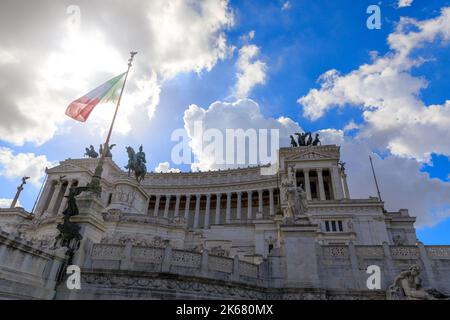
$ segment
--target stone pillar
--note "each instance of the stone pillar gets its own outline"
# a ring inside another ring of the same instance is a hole
[[[343,192],[342,183],[340,177],[337,166],[332,166],[331,171],[331,176],[334,193],[335,200],[339,200],[343,198]]]
[[[321,168],[319,168],[318,170],[317,168],[317,173],[319,185],[319,188],[320,200],[326,200],[326,198],[324,186],[323,176],[323,172]]]
[[[34,213],[36,217],[41,215],[43,212],[43,208],[46,202],[49,195],[49,193],[51,189],[51,185],[52,181],[47,180],[45,183],[43,190],[38,199],[38,202],[34,211]]]
[[[273,188],[269,190],[269,194],[270,210],[270,216],[274,216],[275,215],[274,204],[274,190]]]
[[[352,273],[354,284],[351,286],[357,289],[364,289],[366,282],[364,278],[366,276],[361,277],[361,273],[359,270],[359,266],[357,257],[356,248],[353,242],[354,241],[350,241],[348,246],[350,262],[351,263]]]
[[[204,228],[209,228],[210,222],[210,208],[211,194],[207,194],[206,197],[206,204],[205,215],[204,224]]]
[[[237,194],[237,219],[240,223],[242,219],[242,194],[243,193],[239,192]]]
[[[195,215],[194,216],[194,226],[193,226],[195,229],[199,228],[199,222],[200,206],[201,196],[202,195],[198,194],[197,193],[196,197]]]
[[[178,217],[179,216],[179,212],[180,200],[181,196],[180,195],[176,195],[176,201],[175,208],[174,217]]]
[[[216,194],[216,209],[215,220],[215,224],[220,224],[220,219],[221,201],[221,194],[217,193],[219,194]]]
[[[55,187],[53,195],[49,205],[47,211],[52,214],[56,213],[56,203],[59,196],[60,191],[61,193],[62,183],[59,182]]]
[[[317,249],[315,239],[318,229],[318,225],[310,223],[308,219],[304,219],[304,221],[296,222],[299,224],[291,225],[280,225],[283,240],[282,244],[286,262],[285,281],[284,288],[320,288],[321,286],[319,275],[319,270],[317,254]]]
[[[259,217],[257,218],[262,218],[263,216],[263,190],[258,190],[258,213]]]
[[[304,188],[305,192],[306,190],[307,200],[312,200],[311,191],[309,175],[309,169],[305,169],[303,170],[304,174],[304,180],[305,184]]]
[[[418,246],[419,250],[420,258],[422,262],[424,267],[424,271],[428,279],[429,285],[431,287],[436,288],[436,280],[434,276],[432,265],[432,263],[429,258],[425,247],[422,242],[418,242]]]
[[[189,215],[190,199],[191,195],[186,195],[186,199],[185,210],[184,217],[186,225],[190,225],[188,223]]]
[[[349,189],[347,181],[347,175],[344,173],[342,173],[342,178],[344,189],[344,198],[349,199],[350,199]]]
[[[248,191],[247,194],[248,194],[247,209],[247,219],[249,222],[252,218],[252,197],[253,191]]]
[[[156,199],[154,211],[154,216],[156,217],[158,216],[158,212],[160,203],[160,199],[161,197],[162,196],[158,195],[157,194]]]
[[[170,205],[171,195],[166,195],[166,199],[164,213],[164,218],[168,218],[169,209]]]
[[[227,199],[226,216],[226,223],[230,223],[231,217],[231,193],[227,193]]]

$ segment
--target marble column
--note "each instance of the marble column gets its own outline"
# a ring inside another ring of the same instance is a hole
[[[164,213],[164,218],[168,218],[169,209],[170,205],[171,195],[166,195],[166,199]]]
[[[319,190],[320,200],[326,200],[326,198],[324,186],[323,176],[323,172],[321,168],[319,168],[318,170],[317,168],[317,173],[319,186]]]
[[[199,228],[199,222],[200,206],[201,196],[202,195],[198,194],[197,193],[196,197],[195,215],[194,216],[194,227],[195,229]]]
[[[210,222],[210,208],[211,194],[207,194],[206,199],[205,220],[204,218],[204,228],[209,228]]]
[[[39,202],[38,202],[34,212],[35,212],[36,216],[41,215],[44,213],[44,207],[48,200],[52,188],[52,184],[55,182],[51,180],[47,180],[44,186],[43,191],[40,196],[39,198]]]
[[[269,192],[270,214],[270,216],[274,216],[275,215],[274,204],[274,189],[270,189]]]
[[[157,217],[158,215],[159,207],[160,203],[160,199],[161,197],[162,196],[158,195],[157,194],[156,199],[154,210],[154,216]]]
[[[341,181],[339,172],[337,166],[332,166],[331,171],[332,184],[333,186],[334,196],[335,200],[339,200],[343,198],[343,194],[342,181]]]
[[[226,216],[226,223],[230,223],[231,217],[231,193],[227,193],[227,199]]]
[[[243,193],[239,192],[237,194],[237,219],[240,223],[242,219],[242,203],[241,205],[242,199],[242,194]]]
[[[174,217],[178,217],[179,215],[179,211],[180,201],[181,195],[176,195],[176,201],[175,208]]]
[[[263,212],[263,190],[258,190],[258,212],[261,216],[262,218]]]
[[[247,219],[249,222],[252,218],[252,197],[253,191],[248,191],[247,194],[248,194],[247,209]]]
[[[216,206],[215,221],[215,225],[220,224],[220,219],[221,201],[221,194],[216,194]]]
[[[344,173],[342,173],[342,179],[344,187],[344,196],[346,199],[350,199],[349,189],[347,181],[347,175]]]
[[[312,200],[311,191],[309,175],[309,169],[305,169],[303,170],[304,174],[304,180],[305,184],[304,188],[305,192],[306,190],[307,200]]]
[[[185,210],[184,217],[186,225],[188,225],[189,214],[190,200],[191,195],[186,195],[186,199]]]
[[[56,215],[56,212],[54,212],[58,209],[56,207],[58,198],[61,191],[62,185],[63,184],[59,182],[55,187],[54,194],[53,192],[52,198],[48,207],[48,212],[52,214],[55,213]]]

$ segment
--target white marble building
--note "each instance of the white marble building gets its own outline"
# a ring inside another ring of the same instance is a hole
[[[398,273],[413,264],[422,266],[425,285],[450,292],[450,248],[444,246],[426,247],[417,241],[414,226],[415,219],[405,209],[387,213],[378,198],[352,199],[347,184],[347,176],[340,164],[340,150],[337,145],[280,148],[276,173],[268,166],[195,173],[149,173],[140,185],[110,159],[106,160],[103,173],[101,199],[93,199],[83,194],[78,199],[81,214],[71,219],[82,226],[83,242],[73,261],[83,268],[84,291],[70,292],[62,284],[55,288],[56,298],[224,298],[292,298],[299,299],[368,298],[383,299],[385,290]],[[48,177],[32,217],[20,210],[0,210],[0,226],[4,232],[16,234],[45,251],[51,249],[71,186],[84,186],[90,181],[98,159],[69,159],[48,170]],[[378,265],[382,271],[382,289],[370,291],[366,285],[367,265]],[[287,188],[289,184],[304,189],[305,211],[288,201]],[[166,273],[178,274],[178,280],[166,279]]]

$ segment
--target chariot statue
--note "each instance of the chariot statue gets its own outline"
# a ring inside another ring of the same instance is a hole
[[[95,150],[93,146],[94,145],[90,145],[90,147],[89,148],[85,148],[86,152],[84,155],[89,157],[90,158],[98,158],[99,155]]]
[[[128,155],[128,163],[125,167],[128,171],[128,175],[130,176],[132,171],[133,171],[136,179],[139,183],[144,179],[147,172],[146,163],[146,156],[144,151],[143,153],[143,147],[142,144],[139,148],[139,152],[136,153],[134,149],[130,146],[126,147],[126,148]]]

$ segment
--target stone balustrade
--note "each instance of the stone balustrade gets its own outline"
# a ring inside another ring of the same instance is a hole
[[[95,244],[92,249],[91,256],[87,263],[84,267],[88,269],[102,269],[170,273],[187,276],[198,277],[245,283],[256,285],[262,285],[265,281],[267,277],[264,270],[258,265],[239,260],[237,256],[233,258],[211,255],[206,249],[202,253],[189,251],[174,249],[169,245],[164,248],[156,247],[148,247],[134,246],[131,244],[124,245],[106,244]]]

